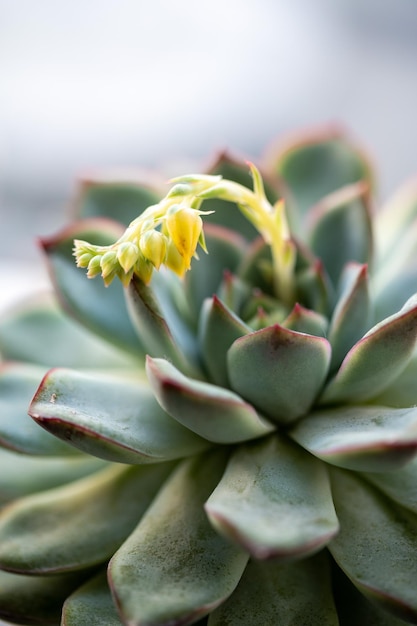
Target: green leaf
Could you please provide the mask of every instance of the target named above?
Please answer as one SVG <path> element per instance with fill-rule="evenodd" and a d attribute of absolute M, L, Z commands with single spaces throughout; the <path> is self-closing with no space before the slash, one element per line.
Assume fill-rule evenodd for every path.
<path fill-rule="evenodd" d="M 320 260 L 312 260 L 310 264 L 298 271 L 295 278 L 297 298 L 309 309 L 314 311 L 326 317 L 329 317 L 334 305 L 334 289 L 324 266 Z"/>
<path fill-rule="evenodd" d="M 395 471 L 391 471 L 374 473 L 365 473 L 364 476 L 381 491 L 387 495 L 390 499 L 417 514 L 417 457 L 415 457 L 403 467 Z"/>
<path fill-rule="evenodd" d="M 64 443 L 38 427 L 28 415 L 28 407 L 37 388 L 45 373 L 45 368 L 32 365 L 16 364 L 9 363 L 0 366 L 0 444 L 14 451 L 34 455 L 65 456 L 76 454 L 74 448 Z"/>
<path fill-rule="evenodd" d="M 124 173 L 115 172 L 113 176 L 101 176 L 97 175 L 81 180 L 78 195 L 75 201 L 75 218 L 105 217 L 116 220 L 127 225 L 148 207 L 159 202 L 161 195 L 157 187 L 141 181 L 138 176 L 133 176 L 130 172 L 127 178 Z"/>
<path fill-rule="evenodd" d="M 223 477 L 205 505 L 206 511 L 213 526 L 227 538 L 238 543 L 258 559 L 272 558 L 289 559 L 301 558 L 322 548 L 338 530 L 338 524 L 333 505 L 327 473 L 323 464 L 278 433 L 258 442 L 239 447 L 232 456 Z"/>
<path fill-rule="evenodd" d="M 193 318 L 198 316 L 204 300 L 218 292 L 219 286 L 222 282 L 225 275 L 234 273 L 238 265 L 244 257 L 246 245 L 246 241 L 233 230 L 228 230 L 212 224 L 207 224 L 204 230 L 208 253 L 201 253 L 198 259 L 192 259 L 191 271 L 187 272 L 184 279 L 184 288 Z"/>
<path fill-rule="evenodd" d="M 122 626 L 122 623 L 114 605 L 107 581 L 106 572 L 101 572 L 96 576 L 78 589 L 68 597 L 63 606 L 61 626 L 79 626 L 84 623 L 90 626 Z"/>
<path fill-rule="evenodd" d="M 208 626 L 240 626 L 244 625 L 257 626 L 275 625 L 284 626 L 339 626 L 338 617 L 333 603 L 329 568 L 325 553 L 323 552 L 313 557 L 288 564 L 274 561 L 268 562 L 250 561 L 236 589 L 227 601 L 213 612 L 209 617 Z"/>
<path fill-rule="evenodd" d="M 0 449 L 0 506 L 15 499 L 35 492 L 53 488 L 57 486 L 71 482 L 101 469 L 107 465 L 103 461 L 82 455 L 74 457 L 29 457 Z"/>
<path fill-rule="evenodd" d="M 86 452 L 111 461 L 136 464 L 151 463 L 179 458 L 202 451 L 209 444 L 167 415 L 160 407 L 147 384 L 134 378 L 127 379 L 103 374 L 84 373 L 61 369 L 54 369 L 48 373 L 35 396 L 30 408 L 30 415 L 40 424 L 50 432 Z"/>
<path fill-rule="evenodd" d="M 350 263 L 344 268 L 341 278 L 340 294 L 331 318 L 329 330 L 327 335 L 332 347 L 331 371 L 338 369 L 348 351 L 369 329 L 372 319 L 367 266 L 354 263 Z"/>
<path fill-rule="evenodd" d="M 0 515 L 0 564 L 3 569 L 24 574 L 40 574 L 78 570 L 103 562 L 112 555 L 135 527 L 162 483 L 173 468 L 173 464 L 157 464 L 144 467 L 126 467 L 118 464 L 73 483 L 24 498 L 8 506 Z"/>
<path fill-rule="evenodd" d="M 123 621 L 130 624 L 185 626 L 193 623 L 216 607 L 230 595 L 236 586 L 247 563 L 248 555 L 244 552 L 218 535 L 211 527 L 204 512 L 203 505 L 220 478 L 224 468 L 225 456 L 223 450 L 184 461 L 159 493 L 137 528 L 112 559 L 109 566 L 110 584 Z"/>
<path fill-rule="evenodd" d="M 227 367 L 227 352 L 231 345 L 237 338 L 249 333 L 252 330 L 215 295 L 213 298 L 207 299 L 203 305 L 199 322 L 199 338 L 200 350 L 204 360 L 204 365 L 211 379 L 215 384 L 226 387 L 229 386 Z"/>
<path fill-rule="evenodd" d="M 192 372 L 196 369 L 191 363 L 195 350 L 195 346 L 189 347 L 194 342 L 189 335 L 190 331 L 182 321 L 176 316 L 173 324 L 169 324 L 157 296 L 152 288 L 146 285 L 139 279 L 134 277 L 126 291 L 126 299 L 130 317 L 147 353 L 155 357 L 165 356 L 184 372 Z M 159 295 L 164 297 L 163 290 L 159 289 Z M 158 280 L 157 276 L 153 277 Z M 179 323 L 179 327 L 175 322 Z"/>
<path fill-rule="evenodd" d="M 417 351 L 414 351 L 413 355 L 406 366 L 390 385 L 384 388 L 381 393 L 376 396 L 372 399 L 372 403 L 401 408 L 404 408 L 417 405 L 417 387 L 416 383 L 417 371 Z"/>
<path fill-rule="evenodd" d="M 361 182 L 343 188 L 325 197 L 311 212 L 309 216 L 309 230 L 308 241 L 313 252 L 323 263 L 332 281 L 335 286 L 346 263 L 354 261 L 358 263 L 364 264 L 369 262 L 372 254 L 372 237 L 368 187 Z"/>
<path fill-rule="evenodd" d="M 275 325 L 240 338 L 233 343 L 228 353 L 228 371 L 232 389 L 238 393 L 273 420 L 281 424 L 288 424 L 307 413 L 324 383 L 330 360 L 330 345 L 326 339 L 288 330 L 279 325 Z"/>
<path fill-rule="evenodd" d="M 165 411 L 180 423 L 210 441 L 218 443 L 235 443 L 262 436 L 274 430 L 274 426 L 259 415 L 252 406 L 243 401 L 239 396 L 229 390 L 211 384 L 186 377 L 169 362 L 163 359 L 152 359 L 147 356 L 147 370 L 148 378 L 157 400 Z"/>
<path fill-rule="evenodd" d="M 340 626 L 350 626 L 354 625 L 367 626 L 404 626 L 409 623 L 398 618 L 387 612 L 378 605 L 371 602 L 364 596 L 360 593 L 339 568 L 334 567 L 334 575 L 333 585 Z"/>
<path fill-rule="evenodd" d="M 345 186 L 362 180 L 372 182 L 372 175 L 368 161 L 362 152 L 339 127 L 328 126 L 322 128 L 318 128 L 294 138 L 285 145 L 279 144 L 271 148 L 266 160 L 268 169 L 282 178 L 287 187 L 287 196 L 289 196 L 289 215 L 293 232 L 302 232 L 305 216 L 309 209 L 327 195 Z"/>
<path fill-rule="evenodd" d="M 394 260 L 396 255 L 400 252 L 399 243 L 403 241 L 411 229 L 415 234 L 415 219 L 417 215 L 417 183 L 416 179 L 412 179 L 400 187 L 395 193 L 376 214 L 374 220 L 376 231 L 376 235 L 378 258 L 378 262 L 383 266 L 387 260 Z"/>
<path fill-rule="evenodd" d="M 294 331 L 312 335 L 326 337 L 328 332 L 328 321 L 326 317 L 315 311 L 306 308 L 297 303 L 296 303 L 292 311 L 282 323 L 283 327 Z"/>
<path fill-rule="evenodd" d="M 98 219 L 76 222 L 53 238 L 43 240 L 42 244 L 48 258 L 50 270 L 58 297 L 63 307 L 71 317 L 75 319 L 88 329 L 116 346 L 139 358 L 143 357 L 143 348 L 132 325 L 127 311 L 121 283 L 117 280 L 113 281 L 107 289 L 100 278 L 87 280 L 85 270 L 77 267 L 72 252 L 74 239 L 86 240 L 94 244 L 107 245 L 114 242 L 122 233 L 120 225 L 114 222 Z"/>
<path fill-rule="evenodd" d="M 0 320 L 0 351 L 4 360 L 19 361 L 47 366 L 74 367 L 78 366 L 86 368 L 126 367 L 129 362 L 128 356 L 91 333 L 61 312 L 49 294 L 40 294 L 30 299 Z"/>
<path fill-rule="evenodd" d="M 415 592 L 417 583 L 417 560 L 415 556 L 417 548 L 417 516 L 395 505 L 372 487 L 351 473 L 331 468 L 332 489 L 336 510 L 341 526 L 340 533 L 329 543 L 329 549 L 338 564 L 359 590 L 373 601 L 400 618 L 412 623 L 417 623 L 417 597 Z"/>
<path fill-rule="evenodd" d="M 90 575 L 90 571 L 83 573 L 78 572 L 51 576 L 25 576 L 13 574 L 8 572 L 0 571 L 0 618 L 11 620 L 17 624 L 32 626 L 59 626 L 62 605 L 68 595 Z"/>
<path fill-rule="evenodd" d="M 417 221 L 408 228 L 408 229 L 397 241 L 397 246 L 395 250 L 385 258 L 381 259 L 373 278 L 373 288 L 376 311 L 379 319 L 392 314 L 411 296 L 416 292 L 417 276 L 416 261 L 417 263 Z"/>
<path fill-rule="evenodd" d="M 417 450 L 417 408 L 396 409 L 388 407 L 368 405 L 344 406 L 314 411 L 294 427 L 289 433 L 292 438 L 314 455 L 329 463 L 348 469 L 367 471 L 388 471 L 400 468 L 414 456 Z"/>
<path fill-rule="evenodd" d="M 338 372 L 324 390 L 319 402 L 325 404 L 339 402 L 362 402 L 376 396 L 395 380 L 405 368 L 411 357 L 417 340 L 417 297 L 412 297 L 399 312 L 384 320 L 369 330 L 360 341 L 353 346 L 346 356 Z"/>

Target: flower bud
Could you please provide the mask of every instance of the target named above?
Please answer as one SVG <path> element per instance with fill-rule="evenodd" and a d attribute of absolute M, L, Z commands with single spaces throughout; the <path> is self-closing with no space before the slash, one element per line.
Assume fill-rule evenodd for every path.
<path fill-rule="evenodd" d="M 136 244 L 132 242 L 127 241 L 119 244 L 117 250 L 117 259 L 120 265 L 123 269 L 125 273 L 128 273 L 135 264 L 138 259 L 139 254 L 139 250 Z"/>
<path fill-rule="evenodd" d="M 109 277 L 111 273 L 117 270 L 117 257 L 115 251 L 107 251 L 101 258 L 101 274 L 103 278 Z"/>
<path fill-rule="evenodd" d="M 170 269 L 174 272 L 181 277 L 184 275 L 188 268 L 187 262 L 185 258 L 181 256 L 172 240 L 171 239 L 168 243 L 165 263 L 166 267 Z"/>
<path fill-rule="evenodd" d="M 89 260 L 87 275 L 88 278 L 93 278 L 98 275 L 101 274 L 101 255 L 97 255 L 93 257 L 92 257 L 90 261 Z"/>
<path fill-rule="evenodd" d="M 140 249 L 144 257 L 158 270 L 163 262 L 164 263 L 167 251 L 167 238 L 160 232 L 153 229 L 145 232 L 142 236 L 139 243 Z"/>
<path fill-rule="evenodd" d="M 202 229 L 202 220 L 199 214 L 196 210 L 189 208 L 185 208 L 175 207 L 174 210 L 168 212 L 165 224 L 170 237 L 176 248 L 179 254 L 183 257 L 185 265 L 185 270 L 189 269 L 191 260 L 195 252 L 200 236 Z"/>
<path fill-rule="evenodd" d="M 89 264 L 93 257 L 94 258 L 92 254 L 88 252 L 84 253 L 76 256 L 76 261 L 77 267 L 84 268 L 88 268 Z"/>

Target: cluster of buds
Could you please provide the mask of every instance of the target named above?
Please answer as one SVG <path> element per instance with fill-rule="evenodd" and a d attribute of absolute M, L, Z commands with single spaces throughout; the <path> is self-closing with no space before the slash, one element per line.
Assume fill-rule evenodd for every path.
<path fill-rule="evenodd" d="M 259 232 L 271 247 L 277 291 L 284 300 L 289 300 L 295 260 L 295 248 L 288 229 L 283 202 L 279 201 L 273 206 L 268 202 L 260 173 L 253 164 L 249 164 L 254 182 L 253 191 L 233 181 L 210 175 L 188 175 L 173 179 L 174 185 L 166 196 L 159 203 L 148 208 L 130 224 L 122 236 L 111 246 L 97 246 L 81 240 L 75 240 L 74 254 L 79 268 L 87 268 L 87 276 L 91 278 L 101 275 L 107 287 L 117 276 L 126 287 L 134 275 L 147 284 L 150 280 L 154 269 L 159 270 L 162 264 L 182 277 L 190 267 L 192 258 L 197 256 L 196 249 L 199 244 L 206 253 L 202 217 L 212 211 L 201 211 L 200 206 L 205 199 L 221 199 L 235 203 Z"/>

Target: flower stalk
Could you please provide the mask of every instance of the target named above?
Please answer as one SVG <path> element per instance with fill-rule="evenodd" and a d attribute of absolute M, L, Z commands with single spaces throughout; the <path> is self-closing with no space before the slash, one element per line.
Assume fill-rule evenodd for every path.
<path fill-rule="evenodd" d="M 287 304 L 293 303 L 293 276 L 295 260 L 295 247 L 291 237 L 282 199 L 272 206 L 266 196 L 260 172 L 253 164 L 249 164 L 253 179 L 254 187 L 253 191 L 238 183 L 218 176 L 204 175 L 186 175 L 171 180 L 174 185 L 165 197 L 158 204 L 150 206 L 140 215 L 132 221 L 122 236 L 111 246 L 96 246 L 83 240 L 74 240 L 74 253 L 78 267 L 87 268 L 87 276 L 92 279 L 100 273 L 107 287 L 117 276 L 126 287 L 135 275 L 146 283 L 150 281 L 154 269 L 159 270 L 162 264 L 182 277 L 190 268 L 192 258 L 197 256 L 196 250 L 198 245 L 207 253 L 204 237 L 202 216 L 213 212 L 199 210 L 205 199 L 220 199 L 235 203 L 262 236 L 271 249 L 275 292 Z"/>

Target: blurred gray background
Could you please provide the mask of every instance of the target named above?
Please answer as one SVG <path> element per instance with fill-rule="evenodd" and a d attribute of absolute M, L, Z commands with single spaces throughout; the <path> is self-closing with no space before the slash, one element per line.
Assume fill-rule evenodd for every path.
<path fill-rule="evenodd" d="M 35 237 L 53 233 L 65 220 L 65 212 L 74 188 L 74 180 L 82 171 L 112 166 L 157 167 L 179 175 L 194 160 L 204 159 L 215 150 L 228 146 L 255 158 L 274 136 L 328 121 L 340 121 L 348 127 L 373 156 L 379 173 L 381 197 L 385 197 L 399 182 L 417 172 L 417 0 L 162 0 L 68 0 L 0 0 L 0 212 L 2 276 L 9 272 L 8 258 L 17 264 L 29 262 L 40 259 Z"/>

